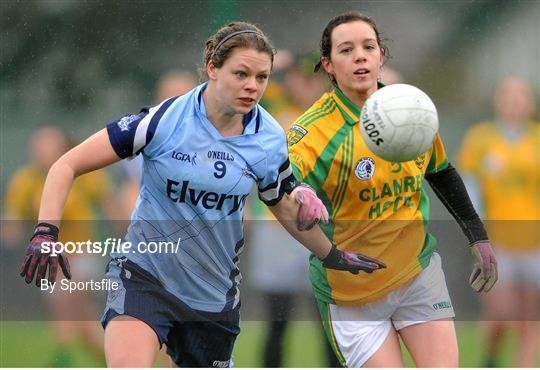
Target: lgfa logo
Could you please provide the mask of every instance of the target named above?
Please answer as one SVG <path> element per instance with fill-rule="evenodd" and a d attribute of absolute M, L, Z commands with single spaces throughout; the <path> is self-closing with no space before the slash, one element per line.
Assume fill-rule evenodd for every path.
<path fill-rule="evenodd" d="M 197 152 L 191 153 L 193 154 L 189 154 L 173 151 L 171 157 L 174 159 L 179 161 L 191 163 L 193 166 L 197 165 L 196 160 L 197 156 Z"/>
<path fill-rule="evenodd" d="M 361 180 L 369 180 L 373 177 L 375 170 L 375 164 L 373 159 L 368 157 L 363 157 L 365 158 L 360 159 L 356 166 L 355 171 L 355 176 Z"/>

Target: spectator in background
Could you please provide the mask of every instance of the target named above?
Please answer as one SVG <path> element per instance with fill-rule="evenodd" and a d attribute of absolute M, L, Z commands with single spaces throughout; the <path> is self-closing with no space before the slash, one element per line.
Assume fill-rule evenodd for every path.
<path fill-rule="evenodd" d="M 538 367 L 539 356 L 540 268 L 540 234 L 538 229 L 540 216 L 540 126 L 534 119 L 536 111 L 534 94 L 527 82 L 516 77 L 508 77 L 501 81 L 495 93 L 494 100 L 495 120 L 474 125 L 466 135 L 458 159 L 465 181 L 476 207 L 486 220 L 499 263 L 499 282 L 490 293 L 484 296 L 484 317 L 486 321 L 487 358 L 486 367 L 496 366 L 496 356 L 505 332 L 513 328 L 520 334 L 517 343 L 517 360 L 513 366 L 524 367 Z"/>
<path fill-rule="evenodd" d="M 306 109 L 310 107 L 314 101 L 322 94 L 331 89 L 331 85 L 327 78 L 319 74 L 313 73 L 313 69 L 318 59 L 318 53 L 307 53 L 298 56 L 294 65 L 289 69 L 285 75 L 284 80 L 285 87 L 291 98 L 292 105 L 296 107 L 297 113 L 301 114 Z M 293 119 L 287 121 L 289 127 L 298 116 L 297 114 Z"/>
<path fill-rule="evenodd" d="M 389 67 L 385 66 L 383 66 L 380 73 L 380 81 L 385 85 L 387 85 L 401 83 L 403 79 L 400 73 L 397 71 Z"/>
<path fill-rule="evenodd" d="M 156 88 L 156 98 L 155 102 L 158 103 L 168 98 L 175 96 L 183 95 L 194 88 L 198 84 L 195 74 L 186 70 L 170 70 L 162 75 L 158 81 Z"/>
<path fill-rule="evenodd" d="M 36 220 L 38 213 L 41 195 L 47 173 L 51 165 L 69 149 L 68 138 L 58 127 L 45 126 L 37 129 L 30 138 L 30 163 L 16 171 L 7 186 L 5 217 L 9 220 L 20 220 L 20 222 L 9 222 L 5 237 L 9 245 L 19 245 L 22 241 L 22 233 L 21 226 L 24 220 Z M 47 303 L 50 310 L 51 327 L 56 348 L 50 367 L 66 367 L 73 366 L 72 351 L 71 347 L 76 339 L 84 339 L 92 352 L 101 359 L 103 358 L 102 346 L 103 338 L 99 325 L 95 320 L 99 311 L 94 308 L 89 291 L 75 291 L 71 293 L 57 288 L 53 294 L 47 294 Z M 109 178 L 104 171 L 98 171 L 76 181 L 66 203 L 63 223 L 67 224 L 60 236 L 61 241 L 84 241 L 95 238 L 96 234 L 91 220 L 97 220 L 97 209 L 102 210 L 112 217 L 113 211 L 110 192 L 111 188 Z M 101 271 L 93 257 L 86 255 L 72 254 L 71 267 L 78 281 L 90 280 L 96 272 L 96 266 Z"/>
<path fill-rule="evenodd" d="M 275 74 L 282 75 L 282 82 L 278 82 L 276 77 L 269 82 L 266 92 L 261 100 L 261 104 L 272 113 L 285 130 L 289 128 L 292 122 L 321 94 L 330 89 L 330 85 L 327 79 L 322 76 L 313 73 L 313 66 L 316 55 L 308 53 L 300 54 L 296 56 L 285 50 L 279 50 L 276 55 L 276 61 L 279 61 L 274 67 Z"/>
<path fill-rule="evenodd" d="M 300 244 L 286 232 L 260 200 L 255 197 L 250 197 L 252 201 L 249 208 L 252 220 L 256 220 L 250 224 L 249 242 L 251 279 L 253 287 L 262 293 L 266 312 L 267 333 L 264 344 L 263 367 L 283 367 L 283 351 L 285 335 L 290 320 L 303 297 L 309 299 L 310 289 L 308 266 L 309 251 L 304 248 L 299 248 Z M 328 81 L 323 75 L 313 73 L 313 67 L 317 60 L 317 55 L 307 54 L 295 56 L 281 49 L 275 57 L 278 62 L 275 66 L 276 72 L 283 74 L 283 84 L 272 79 L 260 103 L 276 118 L 285 131 L 289 128 L 291 123 L 320 95 L 330 88 Z M 327 350 L 327 365 L 331 367 L 341 367 L 322 334 L 321 341 Z"/>

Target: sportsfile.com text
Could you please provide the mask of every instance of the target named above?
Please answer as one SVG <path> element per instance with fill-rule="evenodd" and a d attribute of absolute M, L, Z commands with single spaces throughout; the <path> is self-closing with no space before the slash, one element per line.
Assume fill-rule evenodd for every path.
<path fill-rule="evenodd" d="M 105 256 L 112 252 L 119 253 L 177 253 L 181 241 L 181 237 L 175 243 L 172 241 L 152 241 L 148 242 L 142 241 L 134 245 L 130 242 L 124 241 L 120 238 L 108 238 L 104 241 L 92 241 L 88 240 L 83 242 L 76 242 L 72 241 L 64 242 L 46 242 L 41 245 L 41 249 L 42 253 L 49 253 L 52 257 L 62 253 L 75 254 L 97 254 Z"/>

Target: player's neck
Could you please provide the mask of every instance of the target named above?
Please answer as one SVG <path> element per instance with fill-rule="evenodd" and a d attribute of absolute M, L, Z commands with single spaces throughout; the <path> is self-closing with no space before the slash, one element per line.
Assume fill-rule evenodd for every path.
<path fill-rule="evenodd" d="M 360 90 L 352 88 L 347 88 L 347 86 L 338 86 L 345 96 L 356 106 L 361 109 L 364 105 L 367 100 L 378 88 L 377 84 L 372 86 L 367 90 Z"/>
<path fill-rule="evenodd" d="M 218 101 L 210 94 L 206 94 L 206 90 L 203 94 L 203 98 L 206 110 L 206 115 L 208 119 L 216 128 L 223 137 L 240 135 L 243 131 L 243 115 L 229 110 L 225 107 L 221 107 Z"/>
<path fill-rule="evenodd" d="M 359 108 L 362 108 L 365 102 L 368 98 L 370 94 L 368 91 L 359 91 L 346 89 L 342 89 L 342 91 L 345 95 L 353 104 Z"/>

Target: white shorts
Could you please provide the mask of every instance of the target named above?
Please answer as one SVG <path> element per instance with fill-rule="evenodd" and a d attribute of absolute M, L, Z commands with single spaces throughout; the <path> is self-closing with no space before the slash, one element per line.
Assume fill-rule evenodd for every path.
<path fill-rule="evenodd" d="M 495 253 L 498 264 L 498 284 L 503 284 L 507 283 L 516 284 L 526 284 L 540 290 L 540 247 L 529 251 L 521 252 L 517 251 L 513 252 L 500 248 L 495 248 Z"/>
<path fill-rule="evenodd" d="M 442 319 L 447 319 L 455 316 L 446 284 L 445 278 L 441 265 L 441 259 L 438 254 L 434 253 L 427 268 L 410 281 L 380 300 L 358 306 L 340 306 L 328 304 L 328 317 L 322 319 L 327 321 L 324 325 L 336 353 L 342 364 L 348 367 L 362 367 L 365 363 L 381 346 L 389 334 L 392 326 L 398 331 L 412 325 Z"/>

